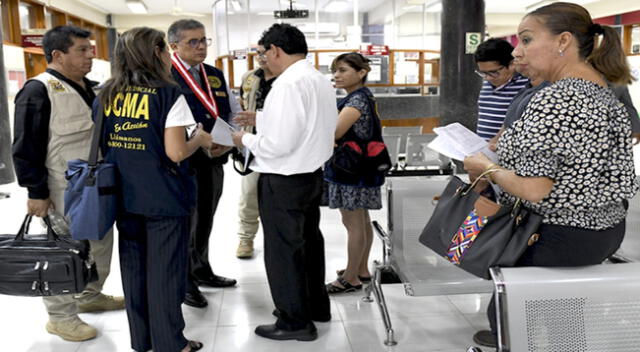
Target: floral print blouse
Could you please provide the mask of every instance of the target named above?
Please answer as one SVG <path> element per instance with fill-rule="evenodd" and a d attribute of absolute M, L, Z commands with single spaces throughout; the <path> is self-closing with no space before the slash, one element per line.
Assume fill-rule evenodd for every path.
<path fill-rule="evenodd" d="M 549 177 L 555 181 L 550 194 L 540 202 L 534 203 L 523 201 L 524 206 L 542 215 L 546 224 L 569 226 L 594 230 L 601 230 L 613 227 L 625 218 L 626 210 L 623 201 L 632 198 L 638 188 L 634 167 L 631 136 L 631 126 L 625 109 L 609 88 L 602 87 L 593 82 L 575 78 L 565 78 L 537 93 L 527 106 L 521 119 L 514 123 L 500 138 L 498 146 L 499 164 L 523 177 Z M 515 202 L 515 196 L 503 193 L 502 198 L 507 204 Z"/>

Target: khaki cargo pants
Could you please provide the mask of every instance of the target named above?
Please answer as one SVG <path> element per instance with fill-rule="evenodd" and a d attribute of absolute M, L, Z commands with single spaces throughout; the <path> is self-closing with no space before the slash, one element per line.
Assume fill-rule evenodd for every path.
<path fill-rule="evenodd" d="M 43 299 L 45 305 L 51 321 L 61 321 L 70 319 L 78 314 L 78 303 L 88 303 L 98 295 L 102 290 L 105 281 L 109 274 L 111 262 L 113 246 L 113 230 L 110 230 L 108 234 L 101 241 L 90 241 L 91 251 L 91 255 L 95 261 L 99 279 L 88 284 L 84 291 L 80 294 L 73 294 L 45 297 Z M 64 214 L 64 190 L 66 187 L 66 180 L 60 180 L 52 183 L 50 179 L 50 198 L 56 210 L 60 214 Z"/>

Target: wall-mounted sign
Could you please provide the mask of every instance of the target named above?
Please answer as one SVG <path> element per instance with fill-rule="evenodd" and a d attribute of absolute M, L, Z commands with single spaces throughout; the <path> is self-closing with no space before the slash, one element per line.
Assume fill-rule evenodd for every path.
<path fill-rule="evenodd" d="M 361 47 L 361 54 L 366 55 L 389 55 L 389 47 L 386 45 L 366 45 L 366 47 Z"/>
<path fill-rule="evenodd" d="M 234 50 L 233 52 L 233 56 L 235 60 L 243 60 L 247 58 L 247 50 L 245 49 L 241 49 L 239 50 Z"/>
<path fill-rule="evenodd" d="M 481 33 L 479 32 L 467 32 L 465 38 L 465 54 L 474 54 L 477 49 L 477 48 L 481 42 Z"/>
<path fill-rule="evenodd" d="M 42 44 L 43 36 L 42 34 L 23 34 L 22 37 L 22 47 L 35 47 L 42 48 Z"/>
<path fill-rule="evenodd" d="M 382 58 L 378 57 L 376 58 L 369 58 L 370 60 L 370 66 L 371 70 L 368 74 L 368 80 L 372 82 L 378 82 L 382 80 Z"/>

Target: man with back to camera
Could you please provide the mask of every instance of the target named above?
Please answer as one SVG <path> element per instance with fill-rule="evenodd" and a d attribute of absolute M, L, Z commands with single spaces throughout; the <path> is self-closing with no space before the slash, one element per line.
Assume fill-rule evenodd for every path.
<path fill-rule="evenodd" d="M 206 37 L 204 25 L 196 20 L 187 19 L 174 22 L 168 29 L 168 40 L 172 50 L 172 75 L 179 84 L 196 121 L 202 124 L 206 132 L 211 133 L 217 117 L 229 122 L 232 116 L 242 110 L 226 83 L 223 73 L 215 67 L 203 63 L 207 55 L 207 46 L 211 44 L 211 39 Z M 227 161 L 231 147 L 216 145 L 211 152 L 200 150 L 194 153 L 189 159 L 189 163 L 196 173 L 198 189 L 197 196 L 197 207 L 192 219 L 189 252 L 190 261 L 185 304 L 199 308 L 207 307 L 208 302 L 200 291 L 197 285 L 206 285 L 212 287 L 228 287 L 236 285 L 236 280 L 214 274 L 209 262 L 209 242 L 214 216 L 222 193 L 224 178 L 223 164 Z"/>
<path fill-rule="evenodd" d="M 241 103 L 245 111 L 239 114 L 234 120 L 239 124 L 247 127 L 244 131 L 253 131 L 253 126 L 255 126 L 255 112 L 262 109 L 267 96 L 276 77 L 269 69 L 266 63 L 264 55 L 264 46 L 258 42 L 257 52 L 256 56 L 259 68 L 248 72 L 243 75 L 241 90 Z M 237 258 L 246 259 L 251 258 L 254 253 L 254 246 L 253 244 L 259 225 L 258 192 L 258 183 L 259 173 L 253 172 L 241 178 L 241 192 L 238 207 L 239 224 L 238 227 L 238 235 L 240 239 L 236 254 Z"/>
<path fill-rule="evenodd" d="M 277 318 L 276 324 L 260 325 L 255 330 L 256 335 L 275 340 L 290 340 L 309 341 L 317 339 L 317 330 L 313 321 L 326 322 L 330 320 L 330 303 L 324 284 L 325 271 L 324 242 L 319 226 L 320 216 L 319 207 L 323 183 L 321 167 L 332 155 L 337 118 L 336 97 L 332 84 L 305 59 L 308 51 L 305 37 L 297 28 L 287 24 L 275 24 L 263 33 L 261 41 L 265 49 L 264 54 L 267 66 L 273 74 L 278 76 L 265 102 L 262 112 L 258 112 L 256 118 L 256 135 L 243 131 L 235 132 L 233 136 L 236 147 L 246 146 L 255 157 L 251 165 L 252 170 L 259 172 L 258 195 L 259 210 L 264 232 L 265 266 L 275 309 L 273 313 Z"/>
<path fill-rule="evenodd" d="M 43 48 L 48 65 L 47 71 L 29 80 L 16 96 L 13 153 L 14 165 L 19 184 L 28 189 L 27 213 L 40 217 L 46 216 L 50 210 L 64 215 L 64 191 L 67 185 L 64 175 L 69 159 L 88 159 L 94 125 L 92 119 L 91 108 L 95 95 L 93 88 L 96 84 L 85 77 L 91 70 L 95 51 L 89 40 L 91 33 L 73 26 L 59 26 L 48 31 L 43 38 Z M 103 285 L 110 271 L 114 232 L 110 231 L 101 241 L 90 241 L 91 254 L 95 261 L 99 277 L 98 281 L 89 283 L 82 294 L 53 296 L 43 298 L 49 317 L 46 327 L 47 331 L 70 341 L 83 341 L 96 337 L 98 331 L 78 318 L 78 313 L 124 309 L 124 298 L 101 294 Z"/>
<path fill-rule="evenodd" d="M 483 78 L 483 84 L 478 99 L 477 134 L 485 140 L 489 140 L 497 135 L 503 124 L 507 110 L 516 94 L 521 90 L 525 89 L 529 80 L 516 72 L 512 54 L 513 46 L 503 39 L 489 39 L 479 45 L 475 53 L 474 58 L 478 68 L 475 72 Z"/>

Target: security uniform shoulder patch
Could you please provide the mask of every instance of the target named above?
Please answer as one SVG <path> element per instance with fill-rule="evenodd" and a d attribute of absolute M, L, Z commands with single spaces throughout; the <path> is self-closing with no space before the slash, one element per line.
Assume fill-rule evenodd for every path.
<path fill-rule="evenodd" d="M 54 92 L 56 93 L 65 92 L 66 90 L 63 84 L 57 80 L 50 80 L 49 83 L 50 89 Z"/>

